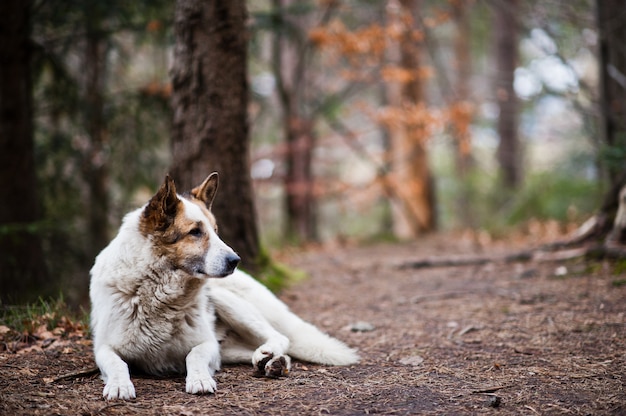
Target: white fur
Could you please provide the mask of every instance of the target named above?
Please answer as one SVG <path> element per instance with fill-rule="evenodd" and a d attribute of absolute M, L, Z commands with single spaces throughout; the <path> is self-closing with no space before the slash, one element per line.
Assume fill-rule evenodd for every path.
<path fill-rule="evenodd" d="M 259 357 L 264 349 L 270 350 L 276 355 L 288 354 L 300 360 L 329 365 L 349 365 L 358 362 L 359 358 L 355 351 L 336 339 L 325 334 L 290 311 L 288 307 L 275 296 L 264 286 L 245 272 L 236 270 L 233 274 L 222 279 L 210 279 L 209 284 L 215 309 L 220 320 L 240 335 L 247 331 L 246 343 L 256 339 L 252 344 L 265 343 L 254 350 L 245 350 L 245 345 L 226 339 L 222 341 L 222 359 L 224 363 L 241 362 L 238 356 L 232 357 L 229 348 L 224 348 L 224 344 L 230 342 L 236 347 L 235 351 L 239 353 L 243 347 L 246 354 L 253 353 L 253 357 Z M 254 365 L 259 361 L 253 360 Z"/>
<path fill-rule="evenodd" d="M 187 369 L 187 391 L 191 393 L 209 393 L 215 391 L 215 382 L 211 377 L 220 367 L 219 345 L 214 332 L 215 319 L 209 299 L 206 285 L 199 287 L 190 299 L 185 299 L 182 283 L 189 278 L 181 271 L 170 271 L 153 255 L 150 241 L 139 233 L 138 225 L 141 209 L 127 215 L 117 237 L 99 254 L 91 271 L 90 297 L 92 302 L 91 321 L 94 338 L 95 358 L 106 384 L 102 394 L 108 399 L 127 399 L 136 397 L 126 361 L 142 367 L 145 371 L 156 374 L 180 373 Z M 186 324 L 185 315 L 196 314 L 195 327 Z M 150 281 L 145 276 L 159 274 L 160 282 Z M 166 308 L 171 304 L 179 308 Z"/>
<path fill-rule="evenodd" d="M 101 371 L 105 384 L 103 395 L 106 399 L 129 399 L 135 397 L 135 390 L 129 374 L 129 364 L 152 374 L 186 373 L 186 391 L 193 394 L 212 393 L 217 388 L 213 376 L 222 363 L 250 363 L 262 373 L 271 377 L 272 368 L 281 368 L 284 375 L 290 368 L 289 354 L 301 360 L 330 365 L 349 365 L 359 361 L 355 351 L 327 335 L 289 311 L 286 305 L 252 277 L 238 270 L 226 278 L 207 278 L 206 275 L 219 275 L 224 264 L 223 257 L 234 253 L 216 234 L 210 226 L 206 227 L 211 243 L 205 257 L 204 273 L 192 275 L 180 269 L 172 269 L 165 260 L 154 255 L 154 240 L 138 231 L 143 207 L 126 215 L 117 236 L 97 257 L 91 272 L 90 296 L 92 303 L 91 322 L 94 339 L 95 360 Z M 196 221 L 209 222 L 201 209 L 179 195 L 183 203 L 186 216 Z M 268 359 L 264 369 L 257 368 L 264 359 Z"/>

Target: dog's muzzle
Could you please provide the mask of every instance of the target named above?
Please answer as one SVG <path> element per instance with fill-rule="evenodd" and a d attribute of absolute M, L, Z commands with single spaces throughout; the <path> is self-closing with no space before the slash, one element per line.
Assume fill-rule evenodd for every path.
<path fill-rule="evenodd" d="M 228 276 L 228 275 L 232 274 L 238 265 L 241 259 L 236 253 L 233 253 L 226 256 L 225 261 L 224 273 L 222 277 Z"/>

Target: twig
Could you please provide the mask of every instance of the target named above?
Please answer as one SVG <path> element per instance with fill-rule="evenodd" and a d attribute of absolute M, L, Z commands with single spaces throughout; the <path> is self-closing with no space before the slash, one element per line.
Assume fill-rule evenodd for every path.
<path fill-rule="evenodd" d="M 540 414 L 541 413 L 537 411 L 537 410 L 532 407 L 528 405 L 525 405 L 524 407 L 530 410 L 536 414 Z"/>
<path fill-rule="evenodd" d="M 67 379 L 75 378 L 83 376 L 90 376 L 98 373 L 100 369 L 96 366 L 95 366 L 87 368 L 72 372 L 59 376 L 52 380 L 53 383 L 56 382 Z"/>
<path fill-rule="evenodd" d="M 471 391 L 472 394 L 477 394 L 494 393 L 497 391 L 507 388 L 511 386 L 496 386 L 492 387 L 481 389 Z"/>
<path fill-rule="evenodd" d="M 435 300 L 437 301 L 457 298 L 462 296 L 471 295 L 479 292 L 472 290 L 466 290 L 464 291 L 453 291 L 447 292 L 433 293 L 417 296 L 411 298 L 411 303 L 420 303 L 426 301 L 431 301 Z"/>

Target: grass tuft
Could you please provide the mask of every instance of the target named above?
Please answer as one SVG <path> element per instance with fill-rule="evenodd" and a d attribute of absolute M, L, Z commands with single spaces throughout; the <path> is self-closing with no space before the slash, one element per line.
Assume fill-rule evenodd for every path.
<path fill-rule="evenodd" d="M 63 294 L 56 298 L 45 299 L 41 298 L 36 302 L 22 305 L 0 305 L 0 320 L 1 324 L 16 332 L 27 336 L 31 336 L 35 335 L 43 329 L 50 331 L 56 330 L 61 333 L 69 333 L 78 330 L 88 330 L 88 322 L 89 316 L 88 312 L 82 309 L 78 311 L 70 309 L 64 300 Z"/>

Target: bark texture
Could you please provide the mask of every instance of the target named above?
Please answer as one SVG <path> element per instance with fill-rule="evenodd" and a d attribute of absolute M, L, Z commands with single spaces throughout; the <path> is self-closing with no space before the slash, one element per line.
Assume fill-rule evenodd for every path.
<path fill-rule="evenodd" d="M 314 119 L 305 109 L 305 90 L 313 88 L 307 75 L 307 64 L 309 47 L 306 43 L 304 36 L 287 35 L 288 31 L 285 27 L 298 27 L 305 33 L 311 25 L 309 16 L 289 16 L 285 10 L 293 7 L 296 2 L 292 0 L 273 0 L 272 4 L 280 26 L 275 32 L 273 42 L 273 68 L 277 83 L 278 97 L 282 112 L 283 130 L 287 151 L 285 156 L 286 172 L 284 180 L 285 192 L 285 235 L 288 240 L 304 242 L 317 240 L 317 206 L 314 191 L 314 178 L 312 164 L 315 144 Z"/>
<path fill-rule="evenodd" d="M 84 123 L 88 142 L 83 155 L 82 166 L 82 172 L 88 186 L 88 192 L 86 204 L 88 211 L 88 258 L 93 259 L 110 241 L 108 216 L 110 207 L 109 186 L 109 163 L 108 158 L 109 146 L 104 113 L 104 97 L 107 51 L 107 42 L 100 29 L 97 19 L 91 19 L 91 25 L 86 28 L 86 32 L 83 61 L 84 68 L 83 89 L 85 106 L 84 111 Z"/>
<path fill-rule="evenodd" d="M 472 69 L 471 52 L 471 28 L 469 12 L 472 4 L 465 1 L 452 2 L 452 14 L 456 27 L 456 32 L 454 40 L 454 49 L 456 68 L 455 92 L 450 107 L 452 130 L 455 146 L 455 152 L 456 174 L 461 183 L 457 198 L 456 209 L 458 219 L 464 227 L 473 227 L 475 222 L 471 207 L 471 190 L 466 181 L 468 175 L 474 166 L 470 129 L 473 116 L 473 111 L 470 94 L 470 86 Z"/>
<path fill-rule="evenodd" d="M 600 79 L 600 96 L 602 119 L 602 134 L 604 141 L 608 146 L 626 148 L 626 11 L 626 0 L 597 0 L 596 4 L 599 39 Z M 608 166 L 608 172 L 611 183 L 615 184 L 624 166 L 614 163 Z"/>
<path fill-rule="evenodd" d="M 3 195 L 0 205 L 0 301 L 4 303 L 36 299 L 38 295 L 47 295 L 46 290 L 49 286 L 39 233 L 41 229 L 40 217 L 36 187 L 32 117 L 31 45 L 29 41 L 31 2 L 22 0 L 3 0 L 0 4 L 0 86 L 0 185 Z"/>
<path fill-rule="evenodd" d="M 426 112 L 423 81 L 419 74 L 421 48 L 414 34 L 415 26 L 406 24 L 403 36 L 400 40 L 400 67 L 413 75 L 410 80 L 404 83 L 400 95 L 400 105 L 407 111 L 406 121 L 396 136 L 394 147 L 395 169 L 398 173 L 401 189 L 397 190 L 401 198 L 404 214 L 412 236 L 418 235 L 435 230 L 437 225 L 435 193 L 433 180 L 429 164 L 427 148 L 428 133 L 427 118 L 418 116 L 420 112 Z M 401 0 L 400 3 L 408 21 L 415 22 L 419 12 L 420 0 Z M 416 113 L 415 117 L 408 113 Z"/>
<path fill-rule="evenodd" d="M 178 0 L 176 4 L 174 61 L 171 74 L 173 90 L 172 96 L 173 116 L 172 146 L 173 162 L 171 172 L 179 190 L 189 190 L 203 181 L 211 172 L 216 171 L 221 175 L 218 194 L 213 206 L 220 228 L 220 236 L 240 254 L 244 268 L 255 271 L 259 254 L 259 246 L 252 186 L 249 170 L 249 150 L 247 108 L 248 101 L 247 54 L 246 8 L 244 0 L 224 1 Z"/>
<path fill-rule="evenodd" d="M 515 189 L 520 185 L 522 177 L 521 168 L 520 145 L 518 135 L 518 111 L 519 103 L 513 87 L 514 73 L 518 63 L 518 35 L 519 31 L 517 18 L 519 13 L 518 0 L 511 0 L 494 3 L 495 13 L 496 67 L 497 68 L 495 92 L 499 108 L 499 116 L 497 126 L 497 131 L 500 139 L 497 151 L 497 159 L 500 166 L 503 185 L 510 189 Z"/>

